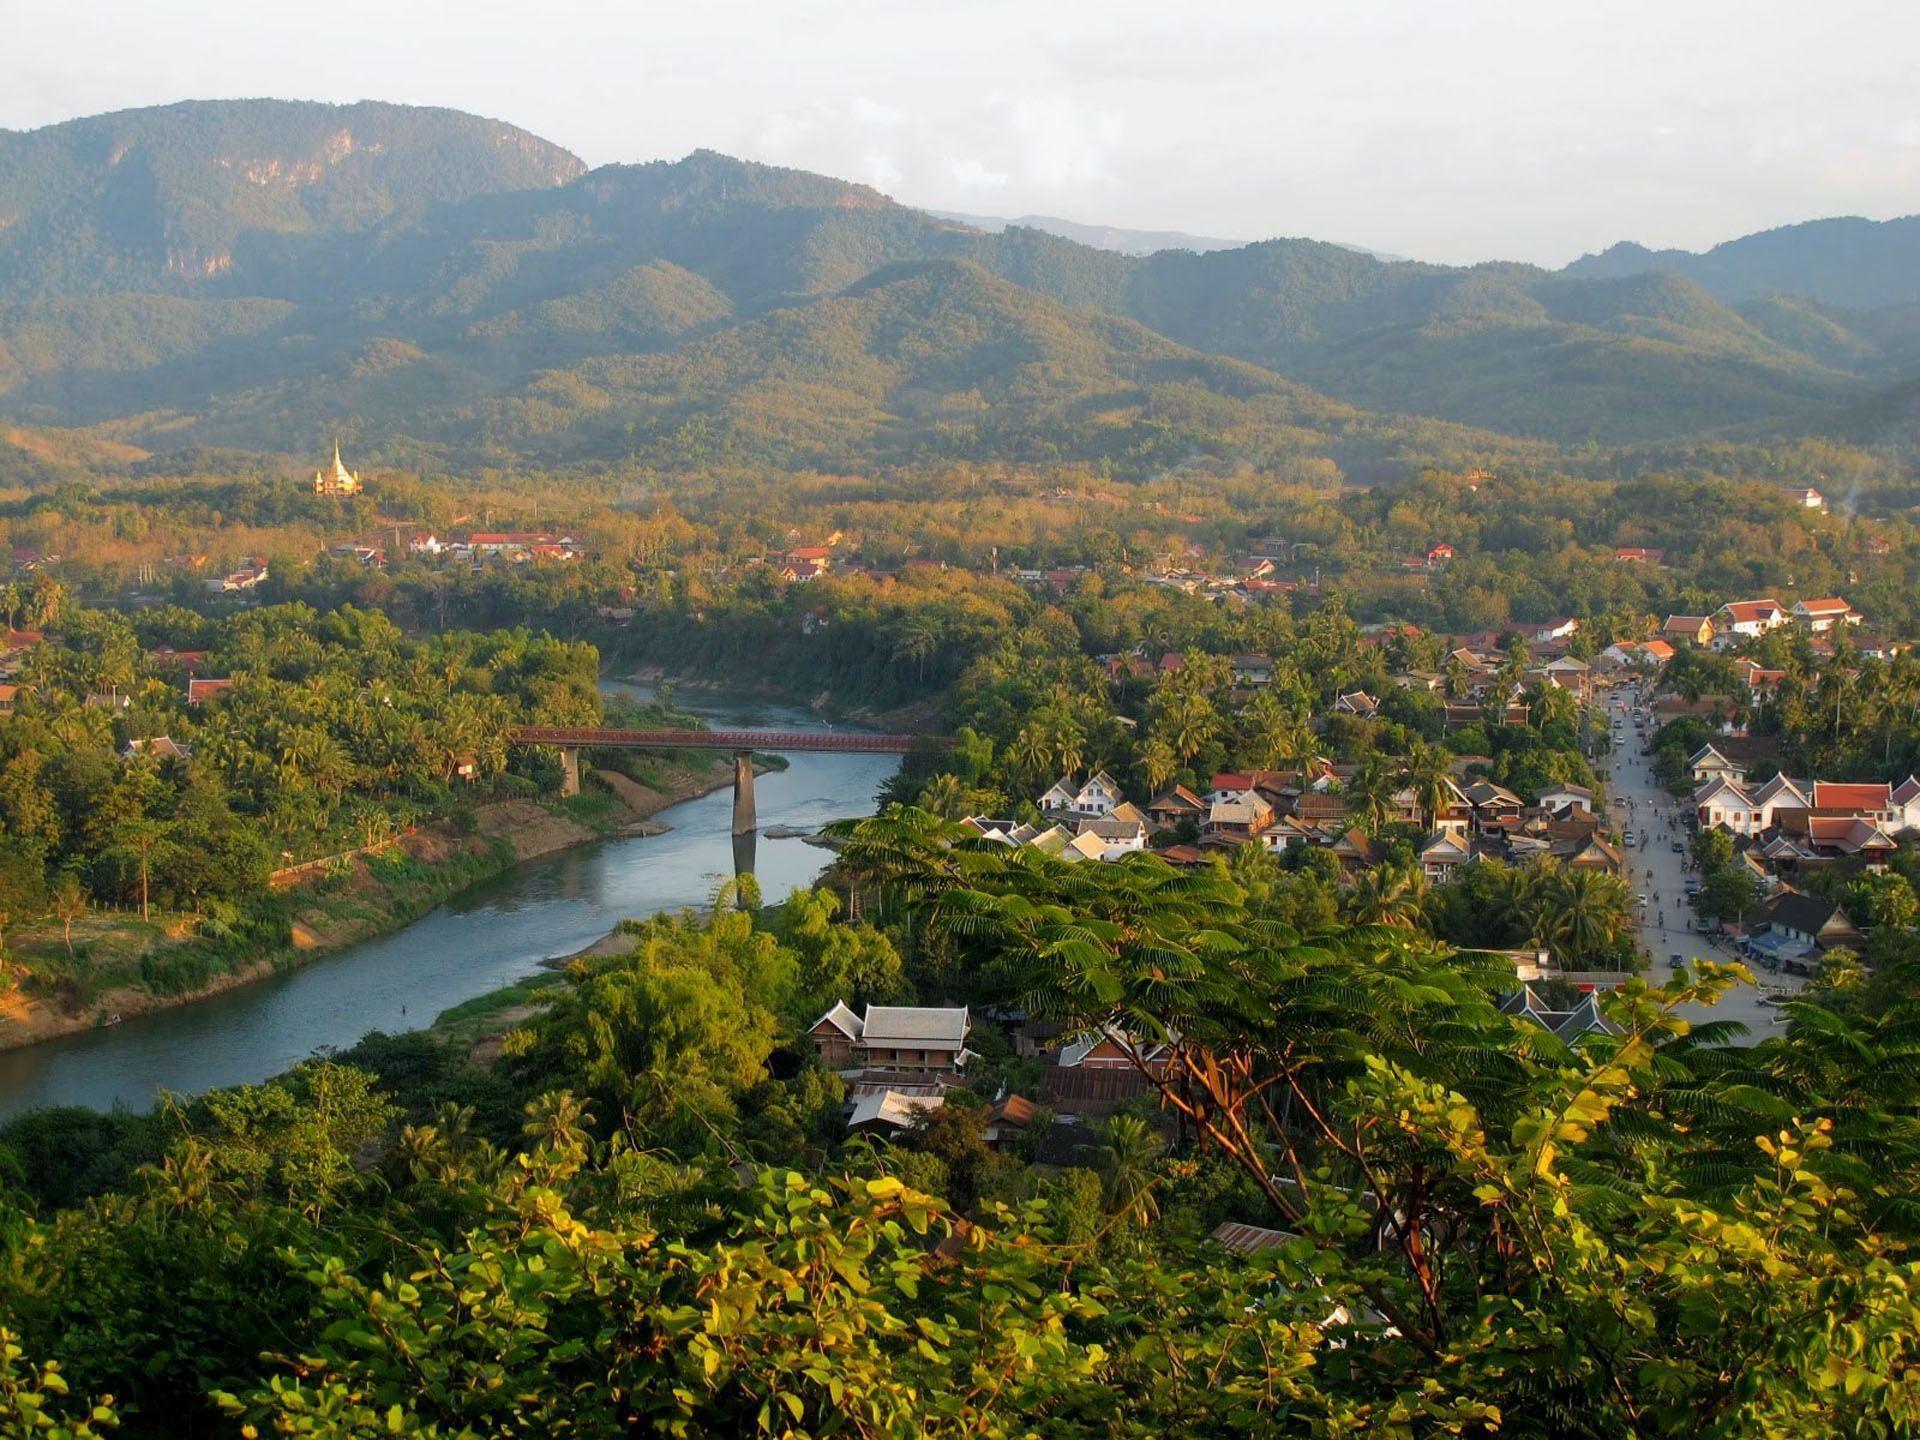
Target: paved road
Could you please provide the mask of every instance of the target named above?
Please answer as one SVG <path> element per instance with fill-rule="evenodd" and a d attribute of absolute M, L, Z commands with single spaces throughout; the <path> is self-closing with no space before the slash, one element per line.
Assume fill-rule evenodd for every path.
<path fill-rule="evenodd" d="M 1673 841 L 1687 842 L 1683 805 L 1658 785 L 1649 758 L 1641 755 L 1643 736 L 1652 734 L 1652 720 L 1644 733 L 1634 727 L 1638 694 L 1625 686 L 1609 695 L 1605 703 L 1613 736 L 1609 791 L 1616 825 L 1635 834 L 1635 844 L 1624 855 L 1631 885 L 1649 900 L 1642 910 L 1641 943 L 1654 962 L 1650 978 L 1662 979 L 1670 973 L 1668 957 L 1678 952 L 1690 963 L 1701 958 L 1726 960 L 1732 957 L 1689 928 L 1694 916 L 1683 891 L 1690 853 L 1673 853 Z M 1736 1020 L 1748 1026 L 1747 1044 L 1773 1033 L 1778 1010 L 1758 1003 L 1763 989 L 1742 985 L 1730 992 L 1716 1007 L 1687 1007 L 1683 1012 L 1696 1021 L 1711 1019 Z M 1805 982 L 1787 975 L 1755 971 L 1765 989 L 1797 990 Z"/>

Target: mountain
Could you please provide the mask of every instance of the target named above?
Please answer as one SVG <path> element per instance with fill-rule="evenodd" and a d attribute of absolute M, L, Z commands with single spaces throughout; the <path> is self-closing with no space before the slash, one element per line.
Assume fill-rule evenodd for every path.
<path fill-rule="evenodd" d="M 185 292 L 205 288 L 247 263 L 249 246 L 273 247 L 294 236 L 355 231 L 479 195 L 562 184 L 587 168 L 568 152 L 513 126 L 453 111 L 368 102 L 351 105 L 256 100 L 185 103 L 97 116 L 23 133 L 0 131 L 0 298 L 20 299 L 138 288 Z"/>
<path fill-rule="evenodd" d="M 1877 222 L 1855 217 L 1823 219 L 1764 231 L 1719 244 L 1704 253 L 1650 249 L 1627 241 L 1574 261 L 1560 273 L 1572 279 L 1611 278 L 1664 270 L 1686 277 L 1721 298 L 1740 302 L 1772 293 L 1790 294 L 1836 306 L 1870 309 L 1920 302 L 1920 215 Z"/>
<path fill-rule="evenodd" d="M 162 107 L 0 137 L 0 416 L 41 433 L 73 433 L 156 451 L 309 452 L 335 432 L 375 455 L 558 463 L 625 459 L 673 469 L 717 462 L 812 467 L 946 458 L 1097 461 L 1138 473 L 1188 460 L 1269 464 L 1296 453 L 1336 453 L 1358 465 L 1549 443 L 1638 443 L 1837 414 L 1920 373 L 1920 305 L 1863 310 L 1771 291 L 1734 300 L 1672 269 L 1389 263 L 1348 247 L 1292 237 L 1225 249 L 1126 254 L 1018 223 L 993 232 L 902 205 L 867 186 L 698 151 L 678 161 L 595 168 L 512 126 L 445 111 L 260 101 Z"/>
<path fill-rule="evenodd" d="M 1011 229 L 1031 229 L 1101 250 L 1134 257 L 1148 256 L 1163 250 L 1181 250 L 1201 253 L 1242 248 L 1250 242 L 1195 235 L 1180 231 L 1142 230 L 1093 224 L 1045 215 L 1028 215 L 1015 218 L 972 215 L 958 212 L 928 211 L 936 217 L 996 235 Z M 1355 245 L 1341 243 L 1339 247 L 1391 263 L 1403 261 L 1406 257 Z"/>

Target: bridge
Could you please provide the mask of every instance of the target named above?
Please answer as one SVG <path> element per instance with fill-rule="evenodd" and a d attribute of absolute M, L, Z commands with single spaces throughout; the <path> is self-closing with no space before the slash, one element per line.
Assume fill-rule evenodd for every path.
<path fill-rule="evenodd" d="M 757 828 L 753 787 L 752 753 L 806 752 L 821 753 L 905 754 L 916 748 L 950 746 L 949 737 L 845 731 L 704 730 L 683 729 L 622 729 L 601 727 L 521 726 L 508 731 L 509 744 L 552 747 L 558 750 L 563 766 L 562 795 L 577 794 L 580 786 L 578 756 L 583 747 L 660 750 L 689 749 L 732 752 L 734 759 L 734 805 L 732 831 L 736 836 L 751 833 Z"/>

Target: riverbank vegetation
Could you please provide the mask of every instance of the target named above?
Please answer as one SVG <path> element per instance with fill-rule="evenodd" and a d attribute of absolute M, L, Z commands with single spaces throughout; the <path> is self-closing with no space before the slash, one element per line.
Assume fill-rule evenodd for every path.
<path fill-rule="evenodd" d="M 23 1038 L 207 988 L 416 916 L 460 885 L 511 862 L 516 848 L 498 834 L 498 803 L 557 790 L 557 767 L 538 753 L 509 754 L 505 734 L 517 723 L 590 723 L 601 716 L 595 651 L 518 630 L 406 637 L 383 615 L 346 607 L 322 614 L 302 605 L 260 607 L 216 619 L 170 606 L 126 616 L 55 599 L 35 606 L 44 632 L 16 638 L 10 717 L 0 729 L 0 911 L 8 985 L 0 1010 L 0 1034 Z"/>

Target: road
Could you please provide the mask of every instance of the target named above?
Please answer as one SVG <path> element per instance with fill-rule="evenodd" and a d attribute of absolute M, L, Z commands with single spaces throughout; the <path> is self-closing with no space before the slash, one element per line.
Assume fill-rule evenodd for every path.
<path fill-rule="evenodd" d="M 1695 916 L 1684 895 L 1689 853 L 1674 853 L 1673 842 L 1687 843 L 1683 804 L 1659 786 L 1649 758 L 1640 754 L 1644 738 L 1655 728 L 1650 718 L 1645 732 L 1637 731 L 1633 722 L 1640 696 L 1638 687 L 1621 687 L 1606 698 L 1605 705 L 1613 740 L 1609 786 L 1615 825 L 1634 834 L 1635 844 L 1625 852 L 1629 883 L 1649 900 L 1641 910 L 1640 941 L 1653 962 L 1650 978 L 1661 981 L 1670 973 L 1668 956 L 1678 953 L 1690 964 L 1702 958 L 1726 960 L 1732 957 L 1689 928 Z M 1759 1003 L 1763 989 L 1741 984 L 1714 1006 L 1688 1006 L 1680 1012 L 1696 1022 L 1712 1019 L 1740 1021 L 1749 1031 L 1739 1043 L 1752 1044 L 1772 1033 L 1779 1010 Z M 1804 981 L 1788 975 L 1757 972 L 1766 990 L 1798 990 Z"/>

